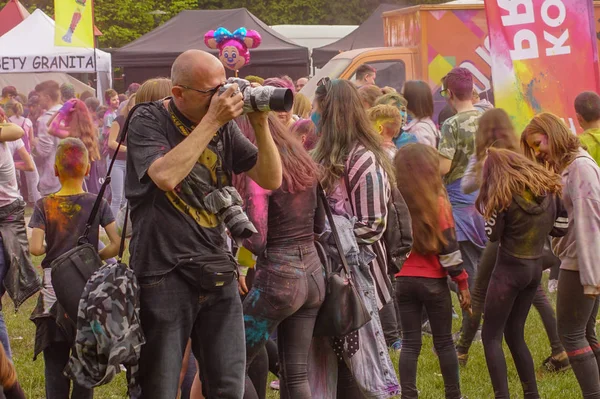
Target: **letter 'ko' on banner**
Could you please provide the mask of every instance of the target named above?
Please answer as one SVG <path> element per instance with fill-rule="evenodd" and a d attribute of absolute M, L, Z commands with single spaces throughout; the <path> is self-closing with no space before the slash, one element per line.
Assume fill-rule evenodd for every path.
<path fill-rule="evenodd" d="M 94 48 L 94 43 L 93 4 L 93 0 L 54 0 L 55 10 L 55 45 L 58 46 Z"/>
<path fill-rule="evenodd" d="M 486 0 L 485 4 L 491 48 L 492 71 L 495 105 L 506 110 L 513 120 L 517 132 L 521 132 L 535 114 L 542 112 L 551 112 L 562 118 L 572 130 L 578 125 L 573 104 L 576 96 L 583 91 L 600 91 L 597 45 L 593 0 Z"/>

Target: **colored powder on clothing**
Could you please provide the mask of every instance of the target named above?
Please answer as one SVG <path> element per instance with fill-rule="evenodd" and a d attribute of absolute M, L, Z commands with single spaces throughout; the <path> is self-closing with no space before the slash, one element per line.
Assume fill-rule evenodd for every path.
<path fill-rule="evenodd" d="M 268 326 L 268 320 L 258 320 L 254 317 L 249 315 L 244 315 L 244 319 L 246 330 L 246 341 L 247 345 L 252 346 L 256 345 L 262 341 L 266 341 L 269 337 Z"/>

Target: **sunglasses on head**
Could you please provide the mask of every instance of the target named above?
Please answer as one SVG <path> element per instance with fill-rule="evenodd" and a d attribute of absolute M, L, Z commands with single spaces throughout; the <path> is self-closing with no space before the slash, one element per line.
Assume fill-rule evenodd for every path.
<path fill-rule="evenodd" d="M 329 87 L 331 83 L 331 79 L 330 78 L 326 76 L 326 77 L 320 79 L 317 83 L 317 87 L 324 86 L 327 88 Z"/>

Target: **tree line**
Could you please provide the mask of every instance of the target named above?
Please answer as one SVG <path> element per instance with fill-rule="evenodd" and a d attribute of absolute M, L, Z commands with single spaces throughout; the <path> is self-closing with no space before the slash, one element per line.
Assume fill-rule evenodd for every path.
<path fill-rule="evenodd" d="M 202 9 L 245 8 L 268 25 L 295 24 L 359 25 L 382 3 L 396 4 L 400 7 L 418 4 L 433 4 L 442 3 L 448 0 L 347 0 L 343 1 L 317 0 L 198 0 L 94 0 L 95 24 L 103 34 L 98 39 L 98 46 L 102 48 L 112 48 L 124 46 L 178 14 L 181 10 Z M 38 7 L 53 18 L 54 12 L 54 0 L 21 0 L 22 4 L 31 12 Z M 4 6 L 8 0 L 0 0 L 0 6 Z"/>

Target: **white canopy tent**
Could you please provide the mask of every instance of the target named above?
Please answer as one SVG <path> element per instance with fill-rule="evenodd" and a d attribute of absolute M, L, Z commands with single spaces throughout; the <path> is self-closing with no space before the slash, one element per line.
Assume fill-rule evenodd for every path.
<path fill-rule="evenodd" d="M 91 48 L 60 47 L 54 45 L 54 21 L 38 8 L 29 17 L 4 35 L 0 37 L 0 75 L 7 73 L 38 74 L 50 72 L 89 73 L 97 72 L 98 94 L 112 86 L 111 54 Z"/>

